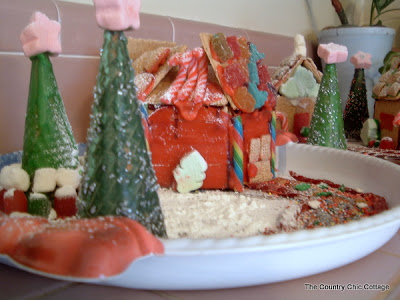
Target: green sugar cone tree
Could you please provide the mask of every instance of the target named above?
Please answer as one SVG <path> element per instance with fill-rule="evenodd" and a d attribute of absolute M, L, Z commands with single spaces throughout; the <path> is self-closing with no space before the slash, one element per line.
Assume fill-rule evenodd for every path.
<path fill-rule="evenodd" d="M 346 104 L 343 116 L 345 132 L 346 137 L 358 140 L 360 140 L 360 132 L 363 126 L 363 124 L 369 117 L 367 100 L 365 79 L 364 70 L 363 68 L 356 68 L 352 82 L 348 98 Z"/>
<path fill-rule="evenodd" d="M 164 221 L 157 192 L 158 185 L 147 148 L 139 105 L 136 95 L 134 83 L 134 73 L 131 61 L 128 54 L 126 37 L 122 31 L 104 31 L 104 41 L 92 108 L 90 127 L 88 133 L 88 142 L 84 172 L 79 198 L 79 214 L 84 217 L 92 217 L 110 215 L 117 215 L 129 217 L 139 222 L 155 235 L 161 237 L 166 237 Z"/>
<path fill-rule="evenodd" d="M 341 107 L 341 102 L 337 77 L 336 65 L 327 63 L 325 68 L 317 98 L 310 126 L 310 131 L 308 139 L 308 144 L 323 146 L 334 148 L 347 149 L 345 137 L 343 117 Z"/>
<path fill-rule="evenodd" d="M 78 157 L 78 147 L 74 138 L 72 131 L 57 84 L 54 74 L 52 64 L 49 58 L 49 53 L 46 52 L 30 57 L 32 63 L 30 83 L 25 125 L 24 140 L 22 162 L 22 168 L 32 177 L 35 171 L 40 168 L 77 168 L 79 164 Z"/>

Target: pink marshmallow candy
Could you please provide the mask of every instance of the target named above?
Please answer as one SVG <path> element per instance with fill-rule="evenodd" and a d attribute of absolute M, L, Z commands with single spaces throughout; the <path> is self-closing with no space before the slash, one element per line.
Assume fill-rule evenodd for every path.
<path fill-rule="evenodd" d="M 360 51 L 357 52 L 357 53 L 350 58 L 350 62 L 354 65 L 356 69 L 368 69 L 370 68 L 372 64 L 371 59 L 371 54 Z"/>
<path fill-rule="evenodd" d="M 320 44 L 317 51 L 318 56 L 324 60 L 326 64 L 330 64 L 337 63 L 345 62 L 347 60 L 348 52 L 347 47 L 340 45 L 332 43 L 328 43 L 330 44 Z"/>
<path fill-rule="evenodd" d="M 54 55 L 61 53 L 61 44 L 59 34 L 60 36 L 61 26 L 59 22 L 51 20 L 44 14 L 40 12 L 35 12 L 31 18 L 31 23 L 21 32 L 20 38 L 25 56 L 30 57 L 45 52 L 49 52 Z"/>
<path fill-rule="evenodd" d="M 114 31 L 121 31 L 133 28 L 134 29 L 138 29 L 140 26 L 140 21 L 139 12 L 141 4 L 141 0 L 93 0 L 95 6 L 96 12 L 96 19 L 99 26 L 104 29 Z"/>

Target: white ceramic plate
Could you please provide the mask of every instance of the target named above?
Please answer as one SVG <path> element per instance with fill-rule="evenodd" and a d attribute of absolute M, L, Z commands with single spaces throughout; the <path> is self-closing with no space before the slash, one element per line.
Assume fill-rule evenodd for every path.
<path fill-rule="evenodd" d="M 348 264 L 373 252 L 391 239 L 400 227 L 400 201 L 399 192 L 400 166 L 375 158 L 347 151 L 304 145 L 290 144 L 287 149 L 287 169 L 312 178 L 327 179 L 354 188 L 359 188 L 366 192 L 372 192 L 385 197 L 391 209 L 380 214 L 358 221 L 332 227 L 268 236 L 261 236 L 242 238 L 192 240 L 190 239 L 164 240 L 165 256 L 149 256 L 136 261 L 123 273 L 114 277 L 91 280 L 59 276 L 36 271 L 17 264 L 5 256 L 0 256 L 0 262 L 37 274 L 58 279 L 134 288 L 172 290 L 230 288 L 277 282 L 315 274 Z"/>

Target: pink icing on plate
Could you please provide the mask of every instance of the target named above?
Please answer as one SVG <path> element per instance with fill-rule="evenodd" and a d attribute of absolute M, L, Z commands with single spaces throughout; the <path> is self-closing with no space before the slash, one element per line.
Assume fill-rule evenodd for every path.
<path fill-rule="evenodd" d="M 29 57 L 42 53 L 46 52 L 50 52 L 52 54 L 59 54 L 61 51 L 61 44 L 59 36 L 61 30 L 61 26 L 59 22 L 51 20 L 44 14 L 40 12 L 35 12 L 31 18 L 31 23 L 21 32 L 20 38 L 23 48 L 23 50 L 26 56 Z"/>
<path fill-rule="evenodd" d="M 371 59 L 371 54 L 360 51 L 357 52 L 357 53 L 350 58 L 350 62 L 358 69 L 368 69 L 370 68 L 372 64 Z"/>
<path fill-rule="evenodd" d="M 346 46 L 330 43 L 328 44 L 320 44 L 317 51 L 318 56 L 324 60 L 327 64 L 339 63 L 347 61 L 348 51 Z"/>
<path fill-rule="evenodd" d="M 134 29 L 138 29 L 140 26 L 140 21 L 139 12 L 141 4 L 141 0 L 93 0 L 95 6 L 96 12 L 96 18 L 98 25 L 104 29 L 115 31 L 121 31 L 133 28 Z"/>

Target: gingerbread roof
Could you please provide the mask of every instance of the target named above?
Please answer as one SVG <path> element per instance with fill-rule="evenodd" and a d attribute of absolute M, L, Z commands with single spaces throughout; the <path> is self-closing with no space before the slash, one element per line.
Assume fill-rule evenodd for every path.
<path fill-rule="evenodd" d="M 141 39 L 128 38 L 128 49 L 130 57 L 133 61 L 132 65 L 135 71 L 135 84 L 138 89 L 138 96 L 140 100 L 144 100 L 145 97 L 154 90 L 170 71 L 173 68 L 167 64 L 166 61 L 175 54 L 186 50 L 187 46 L 183 45 L 180 46 L 173 42 L 162 41 Z"/>
<path fill-rule="evenodd" d="M 372 91 L 373 97 L 377 100 L 400 100 L 400 69 L 395 70 L 391 69 L 385 73 L 381 76 L 378 83 L 374 87 Z"/>
<path fill-rule="evenodd" d="M 380 78 L 378 83 L 374 86 L 372 92 L 372 96 L 377 100 L 400 100 L 400 52 L 389 52 L 384 61 L 384 66 L 379 70 L 384 72 L 383 73 Z"/>
<path fill-rule="evenodd" d="M 275 72 L 272 77 L 272 83 L 277 91 L 279 91 L 280 86 L 289 80 L 292 76 L 296 70 L 298 66 L 302 66 L 308 70 L 312 72 L 318 84 L 320 83 L 322 78 L 322 72 L 320 72 L 312 59 L 295 53 L 288 57 L 283 60 L 278 68 Z"/>

